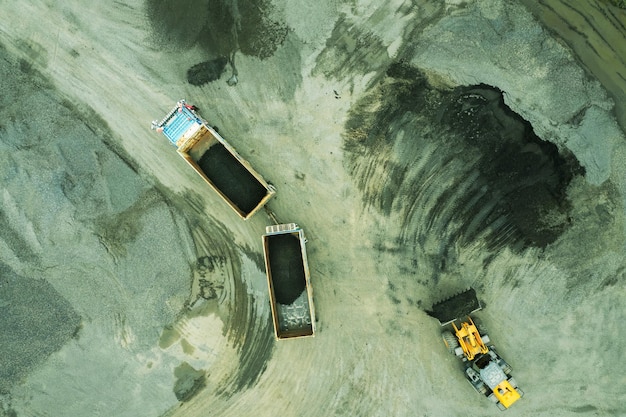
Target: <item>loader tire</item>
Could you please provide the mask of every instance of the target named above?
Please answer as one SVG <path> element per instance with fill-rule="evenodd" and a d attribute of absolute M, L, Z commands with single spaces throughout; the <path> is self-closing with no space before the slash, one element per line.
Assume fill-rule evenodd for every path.
<path fill-rule="evenodd" d="M 503 372 L 509 377 L 512 371 L 512 370 L 511 366 L 506 363 L 505 363 L 503 367 L 502 368 Z"/>
<path fill-rule="evenodd" d="M 487 386 L 483 383 L 482 383 L 477 387 L 475 387 L 476 391 L 481 394 L 483 395 L 487 395 L 488 389 L 487 391 Z"/>
<path fill-rule="evenodd" d="M 442 334 L 442 336 L 444 343 L 450 352 L 450 353 L 454 354 L 457 347 L 459 347 L 459 343 L 457 338 L 451 332 L 447 331 Z"/>

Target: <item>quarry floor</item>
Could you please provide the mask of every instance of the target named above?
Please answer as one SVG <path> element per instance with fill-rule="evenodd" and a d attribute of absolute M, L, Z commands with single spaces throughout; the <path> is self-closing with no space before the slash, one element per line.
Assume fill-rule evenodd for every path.
<path fill-rule="evenodd" d="M 563 2 L 511 1 L 293 1 L 132 1 L 85 4 L 36 0 L 0 4 L 0 409 L 0 416 L 498 416 L 500 411 L 465 382 L 460 361 L 445 351 L 439 323 L 426 313 L 434 302 L 473 286 L 484 308 L 477 314 L 526 395 L 506 413 L 510 416 L 626 416 L 625 286 L 626 106 L 626 12 L 596 0 L 575 7 Z M 164 136 L 150 130 L 150 121 L 162 118 L 181 97 L 198 106 L 199 112 L 278 192 L 265 209 L 244 222 L 189 167 Z M 298 224 L 305 230 L 317 321 L 315 338 L 274 341 L 260 235 L 273 221 Z"/>

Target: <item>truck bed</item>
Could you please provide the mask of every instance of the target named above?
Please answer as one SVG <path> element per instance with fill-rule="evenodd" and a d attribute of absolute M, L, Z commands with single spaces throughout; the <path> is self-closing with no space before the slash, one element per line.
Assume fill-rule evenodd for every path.
<path fill-rule="evenodd" d="M 228 201 L 238 209 L 239 214 L 246 218 L 250 216 L 264 201 L 269 192 L 268 188 L 260 181 L 246 167 L 225 145 L 212 135 L 210 131 L 206 129 L 205 134 L 188 154 L 190 158 L 202 172 L 213 187 Z"/>
<path fill-rule="evenodd" d="M 281 339 L 306 336 L 313 336 L 315 328 L 312 292 L 306 255 L 304 234 L 296 224 L 269 226 L 268 231 L 263 237 L 263 241 L 266 270 L 276 338 Z"/>

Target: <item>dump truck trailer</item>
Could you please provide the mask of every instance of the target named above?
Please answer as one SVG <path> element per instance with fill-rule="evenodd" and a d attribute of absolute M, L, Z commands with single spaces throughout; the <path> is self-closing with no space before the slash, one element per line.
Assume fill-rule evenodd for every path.
<path fill-rule="evenodd" d="M 179 100 L 176 105 L 160 122 L 156 120 L 152 122 L 152 129 L 164 134 L 177 149 L 179 154 L 205 181 L 212 189 L 216 191 L 231 208 L 244 220 L 250 217 L 266 204 L 275 193 L 274 187 L 266 182 L 260 174 L 255 171 L 219 133 L 197 114 L 195 107 L 187 104 L 185 100 Z"/>
<path fill-rule="evenodd" d="M 313 301 L 313 297 L 306 251 L 306 240 L 303 230 L 295 223 L 266 226 L 266 232 L 262 237 L 265 264 L 271 309 L 276 339 L 280 340 L 299 337 L 314 336 L 315 332 L 315 313 Z"/>
<path fill-rule="evenodd" d="M 484 328 L 475 322 L 469 315 L 480 310 L 481 306 L 474 289 L 470 288 L 446 300 L 436 303 L 428 313 L 439 320 L 441 324 L 445 329 L 442 334 L 443 342 L 450 352 L 462 360 L 464 365 L 466 378 L 477 392 L 485 396 L 503 410 L 508 408 L 521 398 L 524 394 L 511 374 L 511 367 L 497 352 Z"/>

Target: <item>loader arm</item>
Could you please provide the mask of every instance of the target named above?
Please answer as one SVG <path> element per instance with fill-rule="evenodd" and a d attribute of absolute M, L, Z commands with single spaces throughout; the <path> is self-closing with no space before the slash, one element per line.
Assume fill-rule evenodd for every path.
<path fill-rule="evenodd" d="M 468 317 L 468 322 L 462 322 L 460 328 L 453 322 L 452 324 L 454 328 L 456 336 L 466 358 L 471 361 L 478 354 L 486 354 L 489 350 L 483 341 L 481 336 L 476 326 L 471 317 Z"/>

